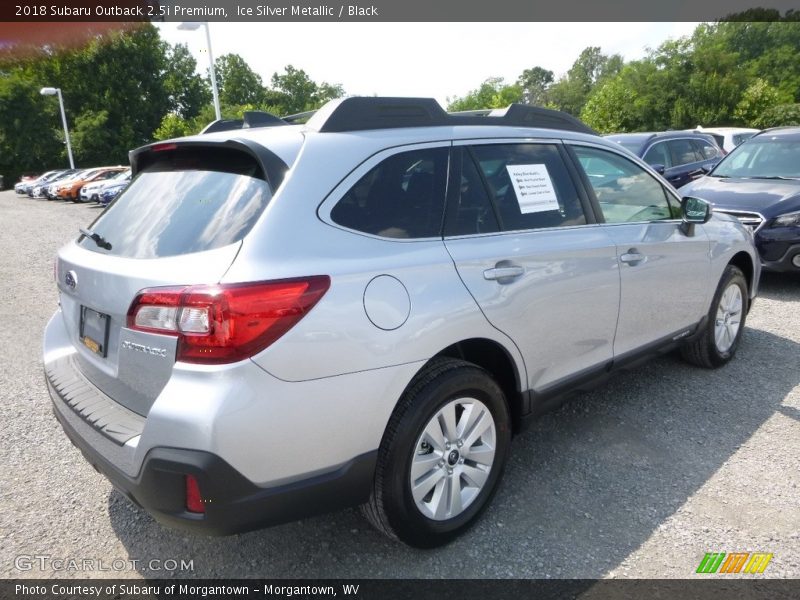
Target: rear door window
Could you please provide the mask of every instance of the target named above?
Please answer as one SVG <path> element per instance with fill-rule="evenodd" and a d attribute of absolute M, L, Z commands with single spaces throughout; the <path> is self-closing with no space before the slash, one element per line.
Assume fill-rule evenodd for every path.
<path fill-rule="evenodd" d="M 669 140 L 667 144 L 670 151 L 673 166 L 679 166 L 704 160 L 695 149 L 691 139 L 677 139 L 675 140 Z"/>
<path fill-rule="evenodd" d="M 449 154 L 448 148 L 426 148 L 397 153 L 387 158 L 369 171 L 339 200 L 330 213 L 330 217 L 334 223 L 356 231 L 389 238 L 407 239 L 439 237 L 441 233 Z"/>
<path fill-rule="evenodd" d="M 493 144 L 472 146 L 471 150 L 494 202 L 502 231 L 509 231 L 559 227 L 586 224 L 586 218 L 575 186 L 556 146 L 551 144 Z"/>
<path fill-rule="evenodd" d="M 90 226 L 91 230 L 101 236 L 111 245 L 111 249 L 102 249 L 92 240 L 81 237 L 78 244 L 89 250 L 125 257 L 142 259 L 175 256 L 214 249 L 240 241 L 250 230 L 271 199 L 271 190 L 257 161 L 245 153 L 221 149 L 210 151 L 188 150 L 169 152 L 148 165 Z"/>

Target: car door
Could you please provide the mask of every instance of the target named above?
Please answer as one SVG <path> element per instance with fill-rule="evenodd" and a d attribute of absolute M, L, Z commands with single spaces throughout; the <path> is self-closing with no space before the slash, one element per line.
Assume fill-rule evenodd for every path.
<path fill-rule="evenodd" d="M 677 197 L 644 168 L 621 154 L 609 149 L 575 143 L 570 146 L 582 170 L 596 209 L 604 222 L 601 228 L 616 245 L 621 289 L 619 317 L 614 344 L 615 361 L 646 346 L 684 335 L 706 314 L 709 305 L 708 282 L 711 272 L 708 238 L 702 226 L 696 226 L 686 234 L 679 218 L 680 210 Z"/>
<path fill-rule="evenodd" d="M 558 388 L 578 375 L 605 368 L 613 357 L 613 339 L 618 310 L 619 290 L 615 246 L 604 232 L 594 224 L 587 196 L 581 197 L 570 172 L 569 159 L 560 143 L 548 141 L 483 140 L 474 142 L 456 142 L 445 227 L 445 243 L 461 279 L 491 324 L 514 340 L 524 358 L 528 374 L 527 388 L 541 394 Z"/>

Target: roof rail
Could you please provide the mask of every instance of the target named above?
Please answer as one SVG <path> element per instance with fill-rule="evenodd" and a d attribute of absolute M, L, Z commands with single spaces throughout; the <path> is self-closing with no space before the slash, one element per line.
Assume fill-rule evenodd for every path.
<path fill-rule="evenodd" d="M 304 123 L 314 115 L 318 111 L 312 110 L 289 115 L 282 117 L 283 120 L 289 124 Z"/>
<path fill-rule="evenodd" d="M 240 119 L 219 119 L 211 122 L 199 133 L 204 134 L 237 129 L 241 129 L 244 121 Z"/>
<path fill-rule="evenodd" d="M 341 132 L 379 129 L 444 125 L 448 115 L 433 98 L 356 97 L 349 97 L 328 102 L 307 122 L 307 126 L 320 132 Z"/>
<path fill-rule="evenodd" d="M 242 128 L 269 127 L 287 125 L 286 121 L 270 113 L 262 111 L 245 111 L 243 115 L 243 123 Z"/>
<path fill-rule="evenodd" d="M 448 113 L 432 98 L 368 97 L 350 97 L 329 102 L 314 114 L 307 122 L 307 127 L 320 132 L 342 132 L 381 129 L 450 125 L 496 125 L 564 130 L 588 134 L 597 135 L 595 131 L 579 120 L 564 112 L 521 104 L 512 104 L 505 109 L 483 110 Z"/>
<path fill-rule="evenodd" d="M 242 119 L 221 119 L 213 121 L 200 132 L 202 134 L 247 128 L 268 127 L 287 125 L 287 121 L 270 113 L 263 111 L 245 111 Z"/>

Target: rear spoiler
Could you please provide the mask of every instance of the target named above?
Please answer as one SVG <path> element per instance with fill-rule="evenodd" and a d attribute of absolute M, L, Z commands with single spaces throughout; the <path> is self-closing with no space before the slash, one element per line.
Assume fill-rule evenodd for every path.
<path fill-rule="evenodd" d="M 261 168 L 268 184 L 273 192 L 280 186 L 288 169 L 286 163 L 270 150 L 262 145 L 247 139 L 237 139 L 218 141 L 190 139 L 158 142 L 137 148 L 129 152 L 129 157 L 131 168 L 131 177 L 134 178 L 139 172 L 155 162 L 162 156 L 185 149 L 189 150 L 206 149 L 210 151 L 221 150 L 243 153 L 253 158 Z"/>

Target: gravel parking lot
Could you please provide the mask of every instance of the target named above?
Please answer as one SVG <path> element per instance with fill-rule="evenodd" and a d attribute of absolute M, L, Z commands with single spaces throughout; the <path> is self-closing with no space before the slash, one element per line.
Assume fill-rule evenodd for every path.
<path fill-rule="evenodd" d="M 3 366 L 0 392 L 0 577 L 133 577 L 156 576 L 216 577 L 591 578 L 606 577 L 691 578 L 705 552 L 765 551 L 775 555 L 762 577 L 800 577 L 800 276 L 765 276 L 736 360 L 719 371 L 703 371 L 668 355 L 619 376 L 603 387 L 584 394 L 540 420 L 514 442 L 508 470 L 496 500 L 476 527 L 449 547 L 419 552 L 388 541 L 371 529 L 354 509 L 235 537 L 205 538 L 165 529 L 129 503 L 83 460 L 52 416 L 40 358 L 41 333 L 57 302 L 51 267 L 56 250 L 98 215 L 97 207 L 15 197 L 14 192 L 0 192 L 0 277 L 2 287 L 0 352 Z M 55 559 L 102 559 L 108 570 L 87 572 L 66 569 L 59 563 L 24 558 L 45 555 Z M 192 561 L 192 569 L 169 572 L 170 561 Z"/>

